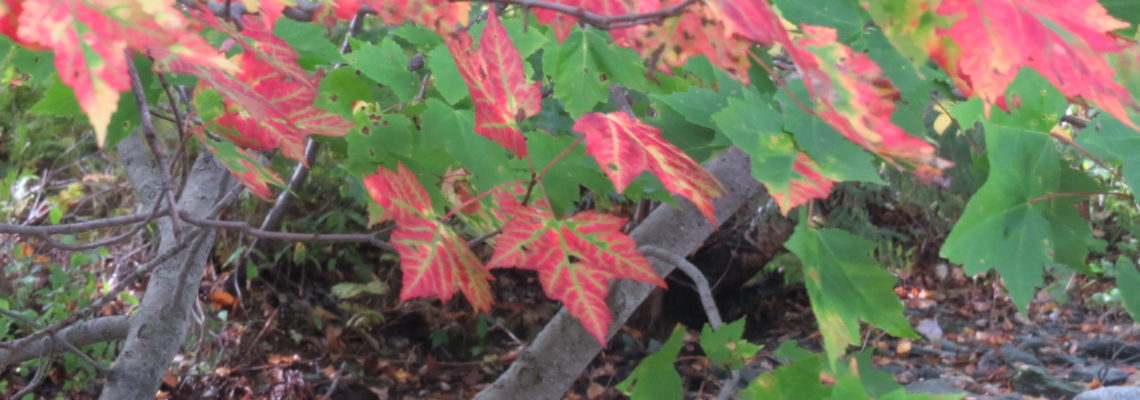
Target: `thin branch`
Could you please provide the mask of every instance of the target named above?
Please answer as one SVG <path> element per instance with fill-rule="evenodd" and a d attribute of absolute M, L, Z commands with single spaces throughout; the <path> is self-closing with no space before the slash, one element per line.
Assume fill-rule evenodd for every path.
<path fill-rule="evenodd" d="M 244 221 L 229 221 L 200 218 L 182 214 L 181 219 L 195 226 L 210 228 L 218 228 L 238 231 L 260 239 L 267 239 L 324 243 L 337 242 L 369 243 L 387 251 L 395 251 L 394 247 L 389 243 L 378 238 L 377 233 L 351 234 L 292 233 L 288 232 L 269 231 L 253 227 Z"/>
<path fill-rule="evenodd" d="M 145 221 L 149 219 L 152 213 L 139 213 L 125 216 L 111 217 L 88 221 L 65 224 L 30 226 L 14 224 L 0 224 L 0 233 L 5 233 L 25 235 L 40 235 L 73 234 L 98 229 L 121 226 Z M 157 215 L 166 215 L 166 209 L 162 209 Z"/>
<path fill-rule="evenodd" d="M 41 352 L 40 361 L 33 379 L 22 389 L 12 396 L 13 399 L 19 399 L 35 390 L 42 382 L 47 370 L 51 368 L 50 361 L 54 352 L 55 342 L 54 338 L 48 347 Z"/>
<path fill-rule="evenodd" d="M 582 22 L 604 30 L 608 30 L 659 21 L 669 17 L 681 14 L 689 6 L 700 0 L 686 0 L 679 3 L 650 12 L 608 16 L 595 13 L 584 8 L 552 2 L 539 0 L 451 0 L 457 2 L 467 1 L 518 5 L 527 8 L 538 8 L 550 10 L 573 16 Z"/>
<path fill-rule="evenodd" d="M 1095 163 L 1111 173 L 1119 182 L 1125 182 L 1125 181 L 1118 171 L 1105 161 L 1095 156 L 1066 136 L 1051 132 L 1050 136 L 1076 149 L 1083 155 L 1091 160 Z"/>
<path fill-rule="evenodd" d="M 698 268 L 683 257 L 679 256 L 659 247 L 650 245 L 639 246 L 638 250 L 643 254 L 673 265 L 687 275 L 693 280 L 709 322 L 714 331 L 724 324 L 714 299 L 707 279 Z"/>
<path fill-rule="evenodd" d="M 157 164 L 165 193 L 165 199 L 171 215 L 172 231 L 174 238 L 178 239 L 181 234 L 181 227 L 176 206 L 169 167 L 166 163 L 165 154 L 159 146 L 148 103 L 137 68 L 133 61 L 133 55 L 129 49 L 124 51 L 128 61 L 128 71 L 132 88 L 140 114 L 140 120 L 145 139 L 151 150 Z"/>

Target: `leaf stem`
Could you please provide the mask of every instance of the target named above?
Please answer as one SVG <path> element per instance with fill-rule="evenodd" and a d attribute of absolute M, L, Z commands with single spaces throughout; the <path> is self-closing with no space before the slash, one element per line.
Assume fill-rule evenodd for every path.
<path fill-rule="evenodd" d="M 1051 132 L 1050 136 L 1076 149 L 1084 156 L 1111 173 L 1119 182 L 1125 182 L 1123 178 L 1118 171 L 1105 161 L 1093 155 L 1081 146 L 1077 144 L 1069 138 L 1059 134 Z"/>
<path fill-rule="evenodd" d="M 1049 193 L 1029 200 L 1029 203 L 1032 204 L 1057 198 L 1072 197 L 1101 195 L 1112 196 L 1127 199 L 1132 199 L 1132 196 L 1124 193 L 1116 192 L 1064 192 L 1060 193 Z"/>
<path fill-rule="evenodd" d="M 518 185 L 527 183 L 529 181 L 523 180 L 515 180 L 507 182 L 498 185 L 473 197 L 454 207 L 439 220 L 443 221 L 449 220 L 457 211 L 463 209 L 472 204 L 493 193 L 510 186 Z"/>

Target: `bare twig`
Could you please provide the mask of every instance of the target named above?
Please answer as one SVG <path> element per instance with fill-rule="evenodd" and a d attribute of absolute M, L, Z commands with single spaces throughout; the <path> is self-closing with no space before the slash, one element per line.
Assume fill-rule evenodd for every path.
<path fill-rule="evenodd" d="M 165 215 L 165 210 L 161 210 L 162 202 L 156 202 L 155 207 L 149 215 L 139 224 L 127 232 L 110 238 L 95 241 L 76 245 L 64 243 L 56 240 L 52 238 L 50 233 L 32 231 L 26 235 L 38 237 L 52 247 L 69 251 L 77 251 L 101 247 L 113 244 L 127 239 L 133 236 L 152 221 L 160 216 Z M 59 227 L 59 225 L 50 225 L 48 226 L 34 226 L 30 227 L 20 226 L 15 226 L 18 228 L 38 228 Z M 4 232 L 4 227 L 0 225 L 0 232 Z"/>
<path fill-rule="evenodd" d="M 683 272 L 690 277 L 693 281 L 711 326 L 714 331 L 724 324 L 712 294 L 710 286 L 707 279 L 698 268 L 683 257 L 672 253 L 659 247 L 650 245 L 644 245 L 637 248 L 641 253 L 672 265 Z"/>
<path fill-rule="evenodd" d="M 41 354 L 40 361 L 33 379 L 23 388 L 12 396 L 13 399 L 19 399 L 35 390 L 42 382 L 47 370 L 51 368 L 50 361 L 54 353 L 55 340 L 52 340 L 50 344 Z"/>
<path fill-rule="evenodd" d="M 475 1 L 491 3 L 508 4 L 516 5 L 528 8 L 540 8 L 554 11 L 573 16 L 583 22 L 603 30 L 615 29 L 659 21 L 669 17 L 679 15 L 689 6 L 699 1 L 697 0 L 687 0 L 651 12 L 637 13 L 609 16 L 598 14 L 581 7 L 540 0 L 451 0 L 455 1 Z"/>
<path fill-rule="evenodd" d="M 268 231 L 254 227 L 245 222 L 239 221 L 230 221 L 199 218 L 187 215 L 182 215 L 182 219 L 189 223 L 200 227 L 219 228 L 239 231 L 257 238 L 293 241 L 316 242 L 322 243 L 341 242 L 369 243 L 387 251 L 395 251 L 394 247 L 389 243 L 378 238 L 378 232 L 358 234 L 332 234 L 310 233 L 296 233 L 272 231 Z"/>
<path fill-rule="evenodd" d="M 132 89 L 140 114 L 140 123 L 147 143 L 156 161 L 163 187 L 165 200 L 169 209 L 174 236 L 177 240 L 181 234 L 181 226 L 178 216 L 169 166 L 166 162 L 165 154 L 159 145 L 152 119 L 149 106 L 137 68 L 133 61 L 133 55 L 129 49 L 124 52 L 128 61 L 128 71 Z"/>

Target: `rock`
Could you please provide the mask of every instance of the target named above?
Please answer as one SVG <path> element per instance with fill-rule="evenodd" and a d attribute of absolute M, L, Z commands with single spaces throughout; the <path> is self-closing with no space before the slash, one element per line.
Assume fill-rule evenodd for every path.
<path fill-rule="evenodd" d="M 1140 346 L 1126 343 L 1118 339 L 1112 338 L 1096 338 L 1078 343 L 1078 348 L 1082 353 L 1098 357 L 1109 359 L 1134 359 L 1140 356 Z"/>
<path fill-rule="evenodd" d="M 1122 386 L 1115 386 L 1113 387 L 1105 387 L 1092 390 L 1081 393 L 1072 400 L 1140 400 L 1140 387 L 1130 386 L 1126 387 Z"/>
<path fill-rule="evenodd" d="M 1020 338 L 1020 348 L 1027 351 L 1034 352 L 1038 351 L 1039 349 L 1053 345 L 1052 341 L 1047 341 L 1041 338 L 1034 336 L 1027 335 Z"/>
<path fill-rule="evenodd" d="M 928 365 L 924 365 L 919 368 L 917 375 L 919 379 L 923 379 L 928 380 L 934 379 L 941 378 L 942 375 L 947 373 L 947 371 L 935 368 Z"/>
<path fill-rule="evenodd" d="M 1002 357 L 1004 361 L 1012 366 L 1016 366 L 1017 363 L 1021 363 L 1036 366 L 1042 366 L 1044 365 L 1041 360 L 1029 352 L 1018 348 L 1008 343 L 1001 346 Z"/>
<path fill-rule="evenodd" d="M 933 394 L 965 394 L 966 391 L 951 384 L 950 380 L 946 379 L 927 379 L 929 380 L 917 381 L 909 384 L 905 386 L 906 391 L 910 393 Z"/>
<path fill-rule="evenodd" d="M 957 353 L 962 351 L 962 346 L 952 341 L 944 339 L 939 339 L 936 343 L 942 350 Z"/>
<path fill-rule="evenodd" d="M 1094 364 L 1075 367 L 1070 374 L 1069 379 L 1085 381 L 1091 381 L 1095 378 L 1099 378 L 1106 385 L 1116 385 L 1124 383 L 1128 377 L 1127 373 L 1120 369 L 1112 367 L 1105 368 L 1104 364 L 1098 365 Z"/>
<path fill-rule="evenodd" d="M 1086 361 L 1082 358 L 1066 354 L 1061 354 L 1045 354 L 1040 357 L 1041 360 L 1050 365 L 1080 365 Z"/>
<path fill-rule="evenodd" d="M 1034 396 L 1042 396 L 1050 398 L 1070 398 L 1081 392 L 1084 388 L 1080 385 L 1056 378 L 1049 375 L 1046 370 L 1040 367 L 1028 365 L 1019 366 L 1012 379 L 1012 388 L 1019 393 Z"/>
<path fill-rule="evenodd" d="M 979 400 L 1023 400 L 1023 396 L 1019 394 L 1004 394 L 997 396 L 984 396 L 979 398 Z"/>

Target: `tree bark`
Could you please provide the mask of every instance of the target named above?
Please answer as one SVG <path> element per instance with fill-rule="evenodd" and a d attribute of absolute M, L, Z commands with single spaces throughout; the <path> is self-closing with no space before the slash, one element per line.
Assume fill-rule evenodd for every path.
<path fill-rule="evenodd" d="M 603 347 L 563 308 L 544 328 L 518 360 L 490 386 L 481 391 L 474 400 L 521 399 L 533 400 L 560 399 Z M 705 217 L 686 201 L 677 198 L 681 208 L 664 205 L 657 208 L 631 235 L 639 245 L 651 245 L 683 256 L 695 251 L 714 230 Z M 706 169 L 716 176 L 725 187 L 726 193 L 714 203 L 718 224 L 722 223 L 739 209 L 767 193 L 761 184 L 751 177 L 748 157 L 738 149 L 732 148 L 706 165 Z M 656 286 L 622 279 L 613 286 L 607 302 L 614 315 L 607 337 L 611 337 L 625 322 Z M 658 273 L 663 277 L 670 272 L 675 266 L 651 258 Z"/>
<path fill-rule="evenodd" d="M 200 278 L 214 240 L 213 231 L 204 232 L 197 244 L 189 246 L 155 269 L 149 279 L 146 292 L 135 315 L 131 317 L 125 343 L 111 370 L 100 398 L 106 400 L 154 399 L 160 381 L 182 343 L 189 326 L 189 316 L 197 297 Z M 177 206 L 179 213 L 204 218 L 224 196 L 229 185 L 229 172 L 207 151 L 203 151 L 195 162 Z M 163 182 L 159 178 L 158 169 L 147 147 L 136 131 L 118 145 L 118 150 L 142 209 L 151 209 L 162 197 Z M 178 245 L 169 216 L 158 220 L 160 236 L 159 253 Z M 185 239 L 190 231 L 198 228 L 182 223 L 183 231 L 176 237 Z"/>

